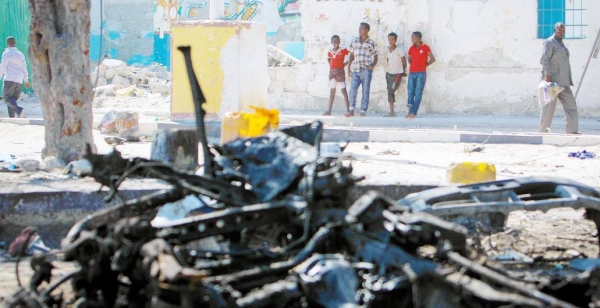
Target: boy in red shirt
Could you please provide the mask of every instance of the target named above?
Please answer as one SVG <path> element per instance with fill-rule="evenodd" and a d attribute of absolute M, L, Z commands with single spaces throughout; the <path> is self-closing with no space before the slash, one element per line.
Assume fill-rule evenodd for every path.
<path fill-rule="evenodd" d="M 340 37 L 337 35 L 333 35 L 331 39 L 332 49 L 329 50 L 328 55 L 328 61 L 330 65 L 329 80 L 330 92 L 329 109 L 321 115 L 331 115 L 332 108 L 335 97 L 336 87 L 339 85 L 345 100 L 346 107 L 346 111 L 349 112 L 349 101 L 345 83 L 345 72 L 344 67 L 348 64 L 344 60 L 349 53 L 348 49 L 339 47 L 340 43 Z"/>
<path fill-rule="evenodd" d="M 411 119 L 416 117 L 421 101 L 426 79 L 426 68 L 436 61 L 429 47 L 422 42 L 422 34 L 417 31 L 412 33 L 411 38 L 413 44 L 408 51 L 408 62 L 410 65 L 407 90 L 408 94 L 408 100 L 407 105 L 409 111 L 405 118 Z"/>

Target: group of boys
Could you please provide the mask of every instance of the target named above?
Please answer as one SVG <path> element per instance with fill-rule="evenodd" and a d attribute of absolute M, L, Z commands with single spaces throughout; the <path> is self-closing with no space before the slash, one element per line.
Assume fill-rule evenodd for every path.
<path fill-rule="evenodd" d="M 355 110 L 358 88 L 362 87 L 362 96 L 359 115 L 365 117 L 368 108 L 370 92 L 370 85 L 374 68 L 378 61 L 377 43 L 368 36 L 370 28 L 369 24 L 362 22 L 359 27 L 359 37 L 354 39 L 348 49 L 340 46 L 340 37 L 334 34 L 331 39 L 332 48 L 328 53 L 328 61 L 330 65 L 329 81 L 330 89 L 330 96 L 328 110 L 322 115 L 331 115 L 336 89 L 339 85 L 345 100 L 346 110 L 345 117 L 351 117 L 355 115 Z M 408 77 L 408 99 L 407 103 L 408 111 L 405 117 L 411 119 L 416 117 L 421 101 L 426 78 L 426 68 L 433 63 L 435 59 L 429 47 L 422 42 L 422 34 L 414 31 L 411 36 L 412 44 L 408 51 L 408 64 L 410 65 Z M 385 53 L 385 64 L 389 111 L 384 116 L 395 117 L 394 104 L 396 100 L 395 94 L 399 87 L 403 76 L 406 76 L 406 69 L 407 61 L 405 53 L 397 45 L 398 34 L 392 32 L 388 36 L 388 47 Z M 347 92 L 345 82 L 345 66 L 349 67 L 348 76 L 352 78 L 350 93 Z M 349 54 L 349 61 L 345 62 L 345 56 Z"/>

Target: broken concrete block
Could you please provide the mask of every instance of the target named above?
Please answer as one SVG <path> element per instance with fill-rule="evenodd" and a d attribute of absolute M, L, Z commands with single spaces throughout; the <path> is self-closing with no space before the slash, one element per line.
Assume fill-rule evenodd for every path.
<path fill-rule="evenodd" d="M 104 86 L 108 84 L 108 81 L 103 77 L 99 77 L 96 83 L 96 87 L 99 87 Z M 96 79 L 92 79 L 93 83 L 95 80 Z"/>
<path fill-rule="evenodd" d="M 133 77 L 133 83 L 142 87 L 146 87 L 150 86 L 150 81 L 148 77 L 148 76 L 138 74 Z"/>
<path fill-rule="evenodd" d="M 157 82 L 150 85 L 150 90 L 153 92 L 151 93 L 169 94 L 171 90 L 170 88 L 170 84 L 169 84 Z"/>
<path fill-rule="evenodd" d="M 121 68 L 116 68 L 116 72 L 115 74 L 119 76 L 127 78 L 131 76 L 131 70 L 127 67 L 119 67 Z"/>
<path fill-rule="evenodd" d="M 108 85 L 100 86 L 95 88 L 96 95 L 103 95 L 112 96 L 116 95 L 116 91 L 124 87 L 120 85 L 110 84 Z"/>
<path fill-rule="evenodd" d="M 105 77 L 107 80 L 111 80 L 116 74 L 116 69 L 112 68 L 109 68 L 105 73 Z"/>
<path fill-rule="evenodd" d="M 104 66 L 108 68 L 112 68 L 127 67 L 127 64 L 123 61 L 115 59 L 104 59 L 101 64 L 101 66 Z"/>
<path fill-rule="evenodd" d="M 47 171 L 52 171 L 56 169 L 60 169 L 64 168 L 65 164 L 62 160 L 53 156 L 49 156 L 44 159 L 44 160 L 41 166 L 41 169 Z"/>
<path fill-rule="evenodd" d="M 156 73 L 151 71 L 147 68 L 143 68 L 137 73 L 148 77 L 157 77 L 157 75 Z"/>
<path fill-rule="evenodd" d="M 126 78 L 118 75 L 115 75 L 112 79 L 112 84 L 121 85 L 126 87 L 130 86 L 130 82 L 129 79 Z"/>
<path fill-rule="evenodd" d="M 145 68 L 146 69 L 151 72 L 155 73 L 156 77 L 165 80 L 171 80 L 171 76 L 166 67 L 158 64 L 154 64 L 150 66 Z"/>

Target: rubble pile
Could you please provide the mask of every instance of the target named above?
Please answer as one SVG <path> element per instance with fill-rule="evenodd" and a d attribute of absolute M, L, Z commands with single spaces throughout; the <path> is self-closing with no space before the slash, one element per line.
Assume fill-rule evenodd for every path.
<path fill-rule="evenodd" d="M 107 201 L 119 195 L 119 185 L 129 177 L 150 177 L 164 180 L 172 185 L 172 189 L 150 194 L 89 215 L 74 225 L 63 240 L 61 252 L 36 256 L 30 260 L 35 272 L 28 287 L 15 294 L 9 301 L 9 307 L 233 307 L 594 307 L 600 307 L 600 269 L 585 266 L 581 271 L 550 271 L 556 264 L 547 260 L 505 261 L 489 258 L 490 248 L 481 239 L 482 230 L 502 230 L 507 213 L 517 210 L 547 210 L 559 207 L 585 208 L 589 219 L 600 224 L 600 192 L 590 187 L 558 179 L 530 178 L 437 188 L 410 195 L 396 202 L 373 190 L 355 200 L 348 200 L 349 193 L 362 178 L 352 175 L 352 166 L 334 151 L 321 151 L 322 122 L 270 132 L 265 136 L 235 140 L 221 146 L 208 144 L 201 138 L 204 157 L 203 173 L 189 173 L 160 162 L 140 158 L 124 159 L 117 150 L 109 155 L 86 154 L 92 169 L 89 176 L 110 189 Z M 51 281 L 53 262 L 58 259 L 76 263 L 78 269 L 57 281 Z M 54 289 L 69 280 L 75 290 L 70 298 L 55 293 Z M 203 119 L 199 117 L 199 132 L 203 132 Z M 192 90 L 201 98 L 199 87 Z"/>
<path fill-rule="evenodd" d="M 147 91 L 166 95 L 170 94 L 170 74 L 164 66 L 157 64 L 142 68 L 133 66 L 128 66 L 124 61 L 113 59 L 104 59 L 101 64 L 94 69 L 91 73 L 90 78 L 95 87 L 96 93 L 100 95 L 140 96 Z"/>

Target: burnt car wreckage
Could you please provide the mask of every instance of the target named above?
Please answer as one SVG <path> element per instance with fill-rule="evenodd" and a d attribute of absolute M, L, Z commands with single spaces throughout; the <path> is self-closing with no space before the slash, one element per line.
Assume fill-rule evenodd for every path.
<path fill-rule="evenodd" d="M 322 126 L 319 122 L 272 132 L 262 137 L 239 139 L 221 146 L 208 145 L 204 131 L 203 95 L 193 72 L 189 48 L 181 48 L 185 56 L 194 97 L 197 116 L 198 137 L 204 151 L 204 175 L 198 175 L 175 169 L 164 163 L 138 158 L 124 160 L 116 150 L 110 155 L 86 155 L 93 167 L 91 176 L 112 190 L 107 198 L 117 197 L 119 184 L 130 176 L 154 177 L 169 182 L 173 188 L 121 203 L 88 216 L 74 225 L 62 243 L 61 252 L 31 257 L 31 265 L 35 271 L 29 286 L 16 293 L 8 302 L 11 307 L 406 307 L 600 307 L 600 271 L 595 269 L 554 279 L 534 279 L 488 258 L 475 239 L 476 224 L 484 221 L 492 228 L 501 229 L 508 213 L 515 210 L 546 210 L 558 207 L 585 208 L 589 219 L 600 224 L 600 193 L 595 189 L 572 182 L 542 178 L 529 178 L 438 188 L 410 195 L 398 202 L 376 192 L 369 192 L 353 202 L 347 201 L 347 193 L 361 178 L 352 175 L 352 167 L 337 156 L 319 155 Z M 211 211 L 159 224 L 151 222 L 162 205 L 182 199 L 189 195 L 202 196 Z M 76 263 L 78 269 L 41 289 L 42 282 L 50 282 L 53 261 L 59 259 Z M 55 294 L 56 286 L 71 281 L 75 296 L 67 300 Z M 422 254 L 422 247 L 428 247 L 432 253 Z M 469 218 L 457 223 L 456 217 Z"/>

